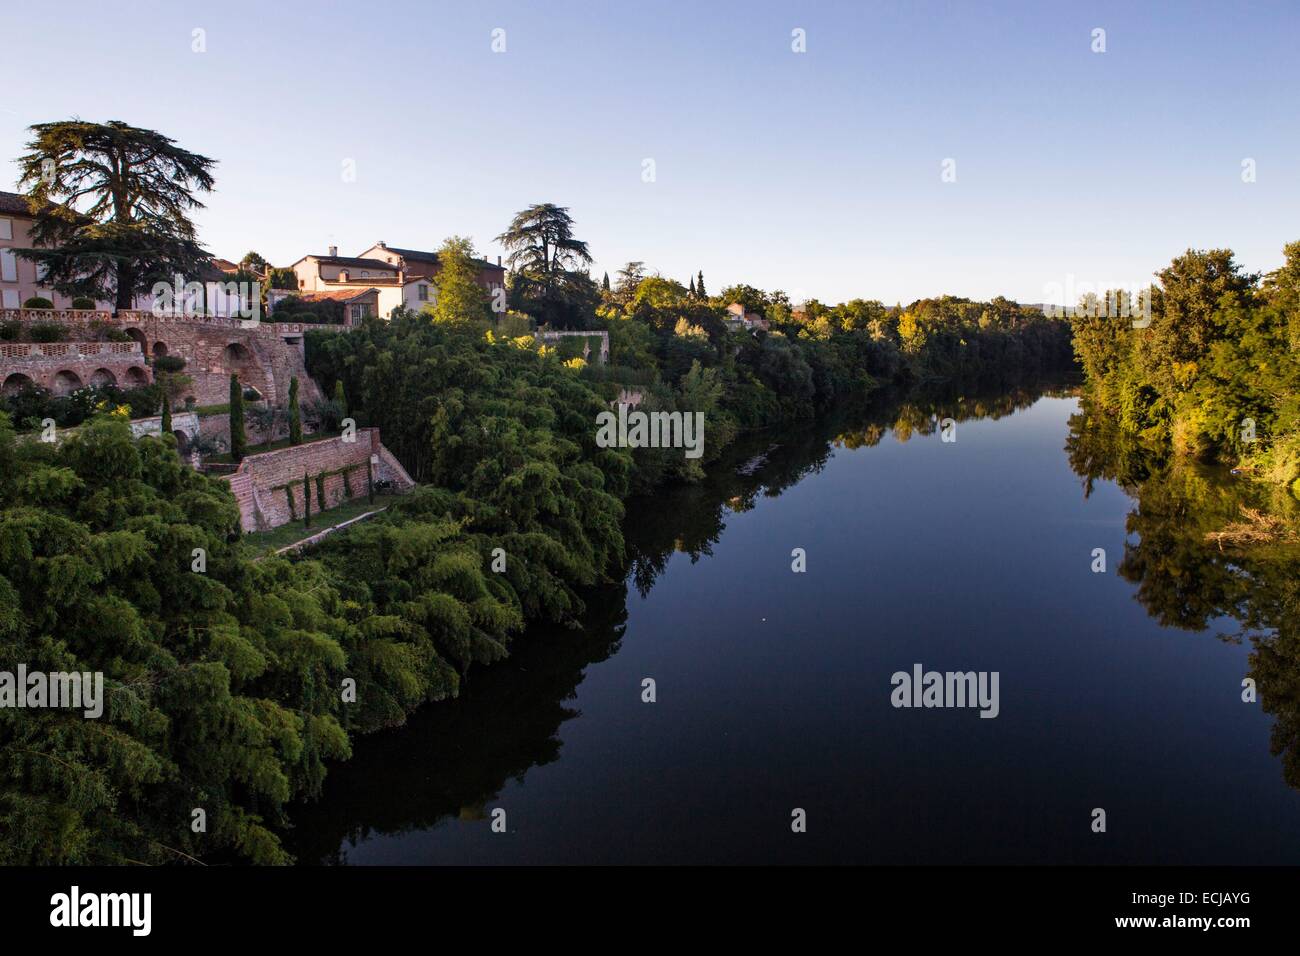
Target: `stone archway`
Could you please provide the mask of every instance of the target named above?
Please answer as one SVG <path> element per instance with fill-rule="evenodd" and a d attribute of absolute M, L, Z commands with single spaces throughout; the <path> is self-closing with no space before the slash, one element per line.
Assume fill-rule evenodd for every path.
<path fill-rule="evenodd" d="M 104 368 L 99 368 L 94 371 L 91 376 L 90 381 L 91 386 L 97 387 L 110 386 L 116 386 L 117 382 L 116 376 L 111 370 Z"/>
<path fill-rule="evenodd" d="M 153 345 L 151 351 L 151 355 L 155 358 L 168 355 L 168 348 L 165 342 L 157 341 Z"/>
<path fill-rule="evenodd" d="M 190 437 L 182 430 L 176 428 L 172 433 L 176 439 L 178 452 L 182 455 L 188 455 L 191 443 Z"/>
<path fill-rule="evenodd" d="M 222 354 L 222 362 L 226 372 L 236 374 L 242 384 L 248 384 L 251 375 L 258 367 L 251 351 L 243 344 L 235 342 L 227 345 Z"/>
<path fill-rule="evenodd" d="M 142 354 L 148 355 L 148 344 L 145 334 L 141 329 L 132 327 L 125 329 L 125 334 L 131 339 L 139 344 L 141 348 Z"/>
<path fill-rule="evenodd" d="M 10 396 L 15 395 L 28 388 L 34 387 L 35 382 L 28 376 L 21 373 L 13 373 L 4 379 L 2 391 L 4 396 Z"/>
<path fill-rule="evenodd" d="M 57 396 L 67 396 L 84 386 L 82 379 L 75 372 L 65 369 L 56 373 L 52 380 L 52 393 Z"/>
<path fill-rule="evenodd" d="M 136 366 L 132 366 L 126 370 L 125 377 L 125 386 L 129 388 L 136 388 L 148 385 L 148 375 L 142 367 Z"/>

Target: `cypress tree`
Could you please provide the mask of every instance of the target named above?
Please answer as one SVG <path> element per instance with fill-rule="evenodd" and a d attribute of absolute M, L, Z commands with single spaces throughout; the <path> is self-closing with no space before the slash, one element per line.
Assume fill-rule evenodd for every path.
<path fill-rule="evenodd" d="M 604 274 L 602 284 L 603 291 L 609 292 L 611 288 L 609 278 L 607 270 Z"/>
<path fill-rule="evenodd" d="M 348 407 L 343 383 L 340 378 L 335 384 L 333 399 L 339 410 L 340 419 L 348 418 Z"/>
<path fill-rule="evenodd" d="M 696 289 L 695 280 L 693 276 L 690 279 L 688 291 L 691 298 L 696 298 Z"/>
<path fill-rule="evenodd" d="M 368 458 L 366 463 L 367 471 L 367 479 L 368 499 L 369 503 L 374 504 L 374 492 L 372 468 L 371 462 Z"/>
<path fill-rule="evenodd" d="M 229 413 L 230 435 L 230 449 L 232 460 L 238 464 L 245 457 L 247 441 L 245 431 L 243 400 L 243 392 L 237 375 L 233 373 L 230 377 L 230 408 Z"/>
<path fill-rule="evenodd" d="M 304 503 L 304 527 L 309 528 L 311 525 L 311 488 L 308 473 L 304 471 L 303 485 Z"/>
<path fill-rule="evenodd" d="M 325 490 L 325 476 L 322 471 L 316 477 L 317 508 L 319 513 L 326 510 L 327 504 Z"/>
<path fill-rule="evenodd" d="M 169 396 L 164 389 L 162 400 L 162 409 L 161 430 L 163 435 L 171 433 L 173 429 L 171 409 Z"/>
<path fill-rule="evenodd" d="M 707 297 L 702 270 L 700 270 L 697 275 L 696 290 L 698 297 L 702 299 Z"/>
<path fill-rule="evenodd" d="M 292 446 L 300 445 L 303 441 L 298 393 L 299 393 L 299 384 L 297 376 L 291 378 L 289 392 L 289 441 Z"/>

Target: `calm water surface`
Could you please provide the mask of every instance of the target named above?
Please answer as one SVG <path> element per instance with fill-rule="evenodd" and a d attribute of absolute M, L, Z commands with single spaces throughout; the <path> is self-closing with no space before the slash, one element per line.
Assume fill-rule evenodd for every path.
<path fill-rule="evenodd" d="M 354 760 L 332 769 L 320 802 L 298 809 L 288 843 L 302 862 L 367 864 L 836 862 L 841 863 L 1289 863 L 1300 861 L 1300 797 L 1271 748 L 1278 716 L 1240 700 L 1253 643 L 1220 638 L 1241 629 L 1227 618 L 1190 630 L 1161 624 L 1205 589 L 1195 568 L 1163 568 L 1178 598 L 1148 598 L 1156 555 L 1127 524 L 1140 505 L 1114 481 L 1095 480 L 1088 495 L 1065 450 L 1076 398 L 1019 396 L 1017 401 L 953 404 L 957 441 L 942 443 L 925 406 L 895 408 L 755 439 L 706 483 L 631 504 L 627 532 L 635 566 L 625 585 L 592 594 L 582 630 L 535 629 L 519 640 L 510 661 L 472 671 L 460 700 L 426 707 L 401 728 L 356 741 Z M 982 720 L 974 709 L 894 709 L 890 675 L 918 663 L 936 671 L 999 671 L 1000 715 Z M 507 811 L 508 833 L 492 833 L 489 820 L 496 807 Z M 807 833 L 791 833 L 791 809 L 807 810 Z M 807 573 L 791 573 L 793 548 L 806 549 Z M 1091 832 L 1092 809 L 1107 813 L 1107 833 Z M 1107 574 L 1091 572 L 1095 548 L 1107 551 Z M 657 703 L 642 703 L 642 680 L 656 681 Z M 749 475 L 736 468 L 761 451 L 769 454 Z"/>

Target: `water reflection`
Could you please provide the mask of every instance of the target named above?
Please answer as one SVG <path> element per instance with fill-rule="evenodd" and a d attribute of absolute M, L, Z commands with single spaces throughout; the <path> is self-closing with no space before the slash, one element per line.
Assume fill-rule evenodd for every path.
<path fill-rule="evenodd" d="M 1082 478 L 1085 495 L 1102 479 L 1117 482 L 1136 501 L 1125 525 L 1130 536 L 1118 573 L 1136 586 L 1135 597 L 1158 623 L 1198 633 L 1213 628 L 1221 639 L 1251 645 L 1249 678 L 1255 682 L 1260 706 L 1275 719 L 1271 743 L 1272 754 L 1282 757 L 1283 777 L 1291 787 L 1300 789 L 1300 572 L 1300 548 L 1286 536 L 1300 526 L 1300 505 L 1283 491 L 1235 477 L 1225 469 L 1204 467 L 1185 457 L 1159 453 L 1125 434 L 1083 402 L 1080 413 L 1072 417 L 1066 449 L 1072 469 Z M 1244 543 L 1221 539 L 1220 531 L 1250 523 L 1242 518 L 1252 514 L 1275 518 L 1273 541 L 1266 534 L 1250 535 Z"/>

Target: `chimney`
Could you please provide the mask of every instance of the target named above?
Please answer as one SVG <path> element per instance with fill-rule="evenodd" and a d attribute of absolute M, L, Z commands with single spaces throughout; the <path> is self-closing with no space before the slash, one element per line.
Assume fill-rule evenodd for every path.
<path fill-rule="evenodd" d="M 329 257 L 337 257 L 337 251 L 338 247 L 332 244 L 329 248 Z"/>
<path fill-rule="evenodd" d="M 500 267 L 502 266 L 502 259 L 501 255 L 497 255 L 497 266 Z"/>
<path fill-rule="evenodd" d="M 346 270 L 340 270 L 339 277 L 339 281 L 345 282 L 349 282 L 349 272 Z"/>
<path fill-rule="evenodd" d="M 386 242 L 381 240 L 377 244 L 379 248 L 386 249 Z"/>

